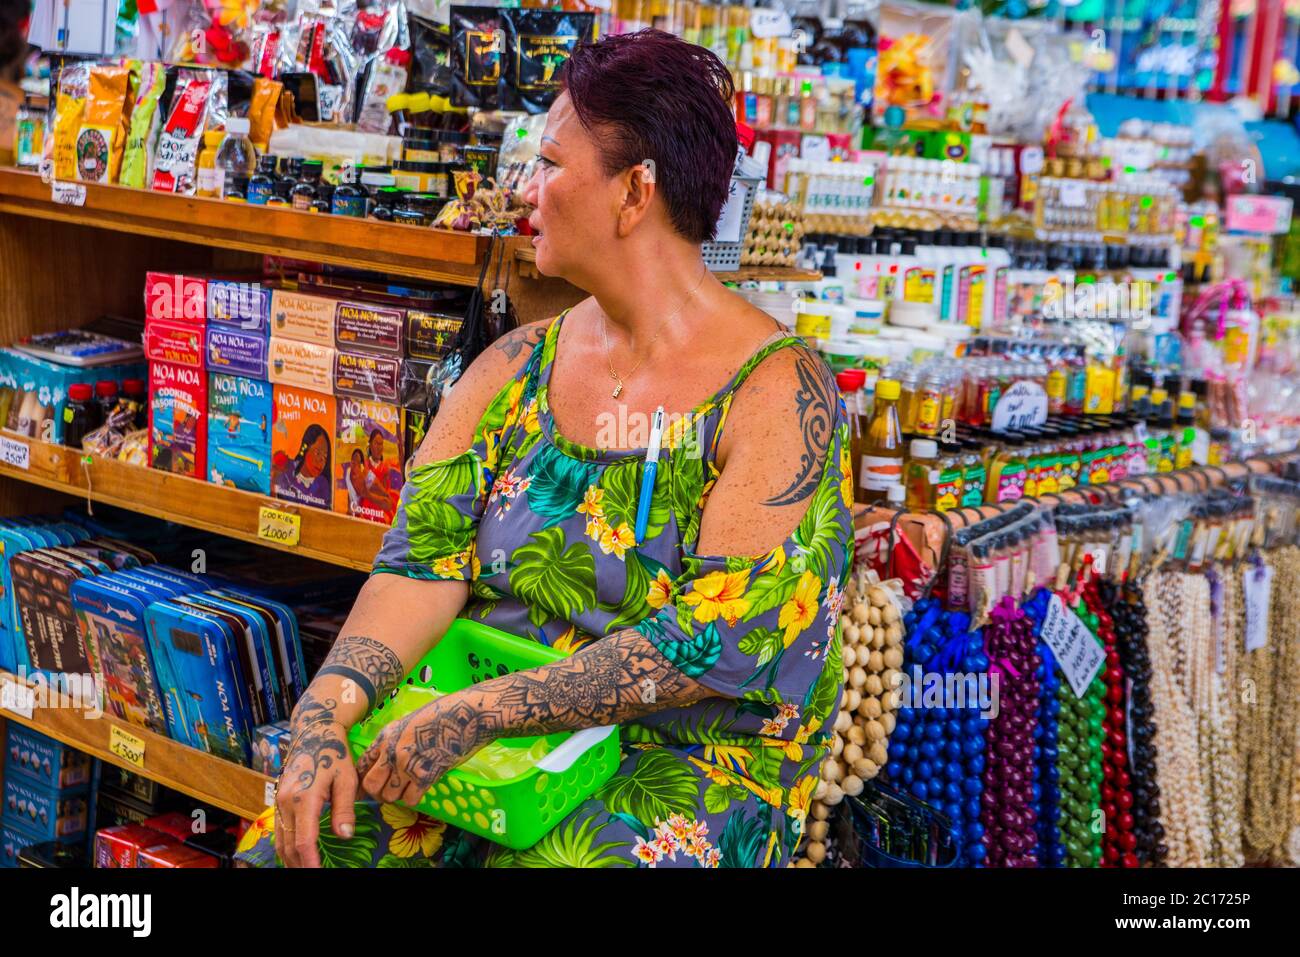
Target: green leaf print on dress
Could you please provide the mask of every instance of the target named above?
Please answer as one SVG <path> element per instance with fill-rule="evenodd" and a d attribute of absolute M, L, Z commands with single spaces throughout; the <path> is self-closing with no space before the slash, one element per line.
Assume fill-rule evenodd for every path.
<path fill-rule="evenodd" d="M 639 758 L 629 775 L 612 778 L 596 795 L 611 813 L 623 813 L 652 826 L 674 814 L 692 815 L 696 813 L 699 797 L 698 780 L 690 767 L 668 752 L 651 748 Z"/>
<path fill-rule="evenodd" d="M 545 527 L 550 527 L 572 516 L 593 479 L 596 467 L 571 458 L 550 445 L 542 445 L 529 464 L 528 474 L 531 480 L 527 490 L 529 510 L 546 518 Z"/>
<path fill-rule="evenodd" d="M 514 551 L 512 558 L 514 565 L 509 575 L 509 583 L 514 594 L 528 604 L 528 621 L 539 628 L 555 618 L 570 618 L 580 612 L 594 607 L 596 603 L 594 556 L 585 544 L 577 541 L 566 549 L 564 531 L 560 528 L 550 528 L 530 534 L 530 540 Z"/>

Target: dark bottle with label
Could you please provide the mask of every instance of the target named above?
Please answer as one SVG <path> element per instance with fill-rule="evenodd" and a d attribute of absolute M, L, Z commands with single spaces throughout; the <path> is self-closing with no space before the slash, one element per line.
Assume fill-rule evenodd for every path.
<path fill-rule="evenodd" d="M 321 183 L 317 188 L 317 196 L 312 200 L 311 207 L 311 211 L 321 213 L 330 214 L 332 206 L 332 198 L 335 191 L 335 187 L 327 183 Z"/>
<path fill-rule="evenodd" d="M 358 185 L 358 176 L 355 167 L 348 167 L 343 171 L 340 186 L 334 191 L 330 211 L 334 214 L 362 218 L 366 215 L 368 203 L 367 192 Z"/>
<path fill-rule="evenodd" d="M 83 437 L 101 424 L 102 418 L 101 407 L 94 401 L 92 387 L 85 383 L 72 383 L 68 390 L 68 401 L 63 412 L 63 445 L 81 450 Z"/>
<path fill-rule="evenodd" d="M 142 429 L 147 427 L 147 415 L 148 401 L 145 380 L 132 378 L 123 380 L 122 385 L 122 394 L 124 398 L 133 402 L 137 405 L 133 423 L 133 429 Z"/>
<path fill-rule="evenodd" d="M 99 380 L 95 386 L 95 396 L 101 410 L 99 417 L 100 423 L 104 422 L 117 405 L 119 388 L 117 382 L 110 380 Z"/>
<path fill-rule="evenodd" d="M 322 162 L 309 160 L 302 162 L 300 175 L 290 191 L 290 201 L 294 209 L 305 211 L 311 210 L 312 204 L 317 198 L 323 166 Z"/>
<path fill-rule="evenodd" d="M 249 180 L 246 197 L 249 204 L 256 205 L 266 205 L 273 195 L 276 183 L 277 157 L 267 154 L 260 158 L 256 172 Z"/>

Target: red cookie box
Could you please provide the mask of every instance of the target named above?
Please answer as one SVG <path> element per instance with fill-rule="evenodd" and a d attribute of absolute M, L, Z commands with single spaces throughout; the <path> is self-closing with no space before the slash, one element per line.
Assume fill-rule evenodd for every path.
<path fill-rule="evenodd" d="M 220 868 L 220 860 L 214 856 L 183 844 L 171 843 L 139 850 L 136 860 L 136 868 Z"/>
<path fill-rule="evenodd" d="M 199 368 L 154 361 L 150 363 L 149 410 L 149 460 L 151 467 L 202 479 L 206 474 L 207 428 L 207 375 Z"/>
<path fill-rule="evenodd" d="M 144 348 L 146 356 L 151 362 L 163 362 L 203 369 L 206 361 L 205 328 L 201 321 L 197 323 L 165 320 L 150 320 L 146 325 L 144 335 Z"/>
<path fill-rule="evenodd" d="M 149 271 L 146 275 L 144 298 L 146 324 L 158 320 L 204 324 L 207 313 L 207 277 Z"/>
<path fill-rule="evenodd" d="M 134 868 L 138 866 L 138 858 L 141 851 L 162 844 L 178 845 L 174 838 L 145 826 L 132 824 L 101 829 L 95 835 L 93 859 L 95 868 Z"/>

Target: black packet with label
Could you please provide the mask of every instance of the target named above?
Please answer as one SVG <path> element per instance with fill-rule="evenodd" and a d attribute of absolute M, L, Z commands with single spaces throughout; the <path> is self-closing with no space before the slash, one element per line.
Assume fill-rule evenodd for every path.
<path fill-rule="evenodd" d="M 452 5 L 450 9 L 452 88 L 453 106 L 492 110 L 501 108 L 501 91 L 506 71 L 505 40 L 506 11 L 493 7 Z"/>
<path fill-rule="evenodd" d="M 561 90 L 560 81 L 563 65 L 579 42 L 594 40 L 595 14 L 539 9 L 501 9 L 506 35 L 504 45 L 506 62 L 504 66 L 505 79 L 500 95 L 500 109 L 536 114 L 547 111 Z"/>

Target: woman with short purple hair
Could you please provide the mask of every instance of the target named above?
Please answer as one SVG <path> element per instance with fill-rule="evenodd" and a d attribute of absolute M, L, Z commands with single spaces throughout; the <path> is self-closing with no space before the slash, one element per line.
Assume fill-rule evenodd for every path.
<path fill-rule="evenodd" d="M 781 866 L 799 843 L 843 686 L 838 619 L 852 552 L 852 493 L 845 414 L 829 371 L 817 355 L 712 277 L 700 254 L 727 198 L 737 151 L 728 71 L 712 53 L 659 31 L 645 31 L 578 46 L 564 67 L 564 91 L 550 109 L 535 174 L 525 188 L 540 272 L 568 280 L 590 296 L 556 318 L 518 328 L 485 352 L 450 392 L 412 464 L 396 518 L 341 636 L 293 715 L 294 743 L 279 782 L 275 814 L 256 822 L 239 857 L 249 863 L 327 864 L 466 863 L 524 866 Z M 532 848 L 514 852 L 408 810 L 441 776 L 491 741 L 618 724 L 623 751 L 619 772 Z M 391 726 L 354 765 L 347 751 L 346 730 L 397 684 L 459 614 L 572 653 L 554 664 L 498 677 L 445 696 Z M 652 482 L 645 468 L 656 441 L 661 450 Z M 651 436 L 657 409 L 669 424 Z"/>

